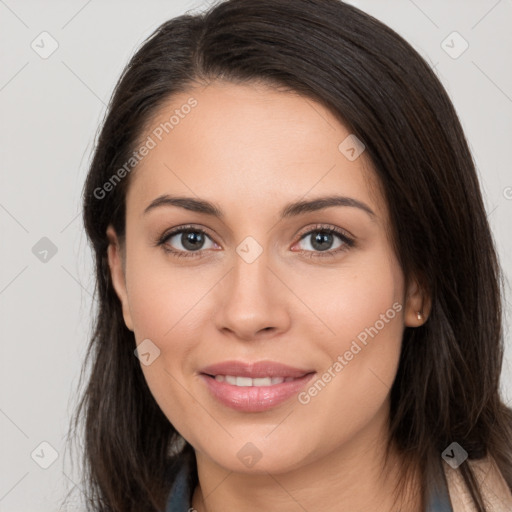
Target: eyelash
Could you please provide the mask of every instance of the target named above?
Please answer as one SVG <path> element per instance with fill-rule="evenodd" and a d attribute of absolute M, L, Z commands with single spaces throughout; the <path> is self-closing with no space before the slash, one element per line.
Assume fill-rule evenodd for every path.
<path fill-rule="evenodd" d="M 318 258 L 333 257 L 340 253 L 348 250 L 356 245 L 354 239 L 347 236 L 345 232 L 333 226 L 318 224 L 308 231 L 300 235 L 299 241 L 314 233 L 320 232 L 324 233 L 337 235 L 344 244 L 335 250 L 325 251 L 311 251 L 301 250 L 296 252 L 308 258 Z M 165 233 L 157 240 L 156 245 L 161 246 L 165 252 L 169 253 L 178 258 L 184 257 L 201 258 L 205 250 L 191 251 L 183 251 L 168 248 L 164 245 L 168 240 L 177 234 L 187 232 L 200 233 L 211 238 L 209 234 L 201 228 L 197 228 L 192 225 L 185 225 Z"/>

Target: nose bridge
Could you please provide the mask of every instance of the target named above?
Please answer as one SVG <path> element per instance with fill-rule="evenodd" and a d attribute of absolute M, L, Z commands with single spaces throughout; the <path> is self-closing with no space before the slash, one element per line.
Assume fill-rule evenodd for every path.
<path fill-rule="evenodd" d="M 268 249 L 264 248 L 255 238 L 248 236 L 236 248 L 236 252 L 233 263 L 234 267 L 230 279 L 230 296 L 235 302 L 242 303 L 247 300 L 254 304 L 256 300 L 258 304 L 262 305 L 269 299 L 269 293 L 273 287 L 270 277 L 272 274 L 269 267 L 270 261 L 270 255 Z"/>

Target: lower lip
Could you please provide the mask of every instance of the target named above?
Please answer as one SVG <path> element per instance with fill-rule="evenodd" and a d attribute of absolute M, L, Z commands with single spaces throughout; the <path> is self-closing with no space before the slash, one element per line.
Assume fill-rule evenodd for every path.
<path fill-rule="evenodd" d="M 259 412 L 267 410 L 277 406 L 299 393 L 309 380 L 311 380 L 315 373 L 310 373 L 300 378 L 287 382 L 270 386 L 249 386 L 245 387 L 232 385 L 226 382 L 219 382 L 209 375 L 203 374 L 199 374 L 214 397 L 223 404 L 238 411 L 249 412 Z"/>

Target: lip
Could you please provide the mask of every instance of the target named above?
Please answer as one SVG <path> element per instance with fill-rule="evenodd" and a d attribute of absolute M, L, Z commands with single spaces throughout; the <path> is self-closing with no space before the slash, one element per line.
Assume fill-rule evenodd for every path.
<path fill-rule="evenodd" d="M 228 361 L 202 368 L 200 377 L 213 397 L 226 406 L 242 412 L 262 412 L 273 408 L 285 402 L 295 395 L 299 393 L 316 374 L 316 370 L 305 370 L 269 361 L 264 361 L 253 363 L 245 363 L 238 361 Z M 293 377 L 295 380 L 269 386 L 249 386 L 243 387 L 217 381 L 214 377 L 216 375 L 227 375 L 256 378 L 271 377 Z"/>
<path fill-rule="evenodd" d="M 280 377 L 285 378 L 287 377 L 298 378 L 315 371 L 314 369 L 303 369 L 289 366 L 284 364 L 271 361 L 260 361 L 248 363 L 242 361 L 230 360 L 208 366 L 200 370 L 200 373 L 212 376 L 219 375 L 228 375 L 254 378 L 273 377 Z"/>

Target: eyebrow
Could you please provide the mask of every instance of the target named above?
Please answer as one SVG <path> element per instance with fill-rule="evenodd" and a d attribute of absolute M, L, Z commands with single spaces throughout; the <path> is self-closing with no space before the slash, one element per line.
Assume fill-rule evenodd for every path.
<path fill-rule="evenodd" d="M 279 214 L 280 218 L 288 218 L 311 212 L 318 211 L 326 208 L 343 206 L 357 208 L 365 211 L 373 221 L 376 215 L 372 209 L 364 203 L 354 198 L 336 195 L 329 195 L 306 201 L 300 201 L 289 203 L 283 208 Z M 208 215 L 213 216 L 222 220 L 225 218 L 224 214 L 218 206 L 208 201 L 202 199 L 164 194 L 153 200 L 145 209 L 143 215 L 156 208 L 164 206 L 173 206 L 182 208 L 191 211 Z"/>

